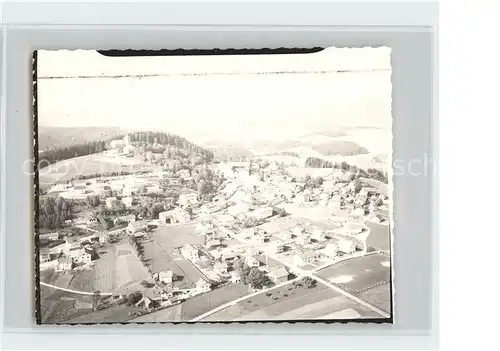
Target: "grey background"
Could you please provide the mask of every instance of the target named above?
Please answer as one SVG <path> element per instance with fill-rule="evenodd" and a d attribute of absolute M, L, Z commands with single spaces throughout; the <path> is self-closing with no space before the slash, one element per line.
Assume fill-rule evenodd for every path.
<path fill-rule="evenodd" d="M 66 349 L 82 347 L 88 349 L 202 348 L 223 349 L 265 348 L 280 349 L 353 349 L 367 347 L 381 349 L 412 347 L 427 348 L 435 345 L 437 333 L 435 304 L 437 292 L 437 278 L 436 183 L 437 175 L 433 166 L 437 163 L 436 136 L 436 108 L 434 103 L 435 34 L 430 26 L 438 24 L 432 3 L 423 6 L 390 4 L 369 8 L 354 4 L 320 4 L 313 6 L 290 4 L 280 9 L 277 5 L 221 4 L 203 8 L 180 4 L 146 9 L 132 4 L 123 5 L 124 12 L 113 10 L 106 4 L 47 7 L 24 7 L 19 3 L 3 9 L 4 16 L 2 82 L 1 157 L 1 180 L 2 298 L 3 347 L 11 349 Z M 402 175 L 394 178 L 394 256 L 395 324 L 267 324 L 127 325 L 60 326 L 36 326 L 34 318 L 33 225 L 33 179 L 23 173 L 23 163 L 32 157 L 33 142 L 32 137 L 31 52 L 36 49 L 166 49 L 184 48 L 189 49 L 340 46 L 383 46 L 392 47 L 394 158 L 408 163 L 415 159 L 432 159 L 427 175 Z M 139 333 L 148 335 L 146 341 L 138 337 Z M 158 23 L 170 23 L 176 26 L 162 26 Z"/>

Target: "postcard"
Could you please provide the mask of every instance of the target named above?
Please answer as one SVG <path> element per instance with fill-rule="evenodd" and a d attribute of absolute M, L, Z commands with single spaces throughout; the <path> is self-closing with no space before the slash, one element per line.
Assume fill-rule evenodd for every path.
<path fill-rule="evenodd" d="M 38 324 L 71 324 L 173 322 L 380 322 L 393 323 L 393 304 L 391 155 L 392 151 L 391 82 L 391 48 L 330 48 L 313 53 L 205 55 L 169 56 L 110 56 L 94 50 L 69 50 L 39 51 L 35 52 L 35 225 L 36 313 Z"/>

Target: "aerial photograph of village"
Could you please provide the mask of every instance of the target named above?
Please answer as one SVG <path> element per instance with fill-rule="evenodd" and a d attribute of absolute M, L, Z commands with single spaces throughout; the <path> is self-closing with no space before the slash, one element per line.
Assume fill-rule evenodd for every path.
<path fill-rule="evenodd" d="M 39 51 L 37 56 L 38 154 L 38 199 L 35 229 L 37 319 L 40 324 L 268 321 L 393 321 L 391 145 L 392 141 L 390 48 L 330 49 L 311 54 L 157 57 L 109 57 L 95 51 Z"/>

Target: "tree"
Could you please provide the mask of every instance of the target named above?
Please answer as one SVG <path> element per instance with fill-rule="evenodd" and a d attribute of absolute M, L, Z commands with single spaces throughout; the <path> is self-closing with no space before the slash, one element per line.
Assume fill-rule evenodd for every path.
<path fill-rule="evenodd" d="M 142 293 L 138 291 L 136 292 L 130 293 L 127 295 L 127 299 L 126 299 L 128 304 L 130 305 L 134 305 L 139 302 L 142 298 Z"/>
<path fill-rule="evenodd" d="M 208 190 L 208 186 L 206 181 L 203 179 L 202 179 L 198 182 L 197 186 L 197 190 L 200 195 L 201 195 L 205 194 Z"/>
<path fill-rule="evenodd" d="M 253 288 L 258 289 L 262 289 L 267 282 L 267 277 L 262 271 L 255 267 L 250 269 L 248 274 L 246 278 L 246 282 Z"/>
<path fill-rule="evenodd" d="M 362 182 L 361 181 L 357 181 L 355 184 L 354 190 L 356 194 L 360 192 L 362 190 L 363 186 Z"/>
<path fill-rule="evenodd" d="M 310 175 L 306 175 L 304 179 L 304 182 L 307 183 L 311 180 L 311 176 Z"/>
<path fill-rule="evenodd" d="M 317 281 L 314 279 L 308 276 L 302 278 L 302 283 L 308 288 L 312 288 L 316 286 L 317 285 Z"/>
<path fill-rule="evenodd" d="M 99 196 L 95 195 L 88 195 L 86 199 L 87 204 L 91 207 L 95 207 L 99 206 L 100 202 L 100 200 Z"/>
<path fill-rule="evenodd" d="M 281 217 L 284 217 L 288 215 L 288 214 L 284 208 L 276 207 L 274 207 L 273 210 L 273 215 L 277 215 Z"/>

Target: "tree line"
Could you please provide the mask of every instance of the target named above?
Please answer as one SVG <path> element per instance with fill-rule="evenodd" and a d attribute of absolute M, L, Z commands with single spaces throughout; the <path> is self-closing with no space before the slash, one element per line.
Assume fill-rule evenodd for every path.
<path fill-rule="evenodd" d="M 344 161 L 339 163 L 335 162 L 331 162 L 326 160 L 314 157 L 308 157 L 305 163 L 305 167 L 316 168 L 326 168 L 339 169 L 350 172 L 358 174 L 358 177 L 362 177 L 374 179 L 382 182 L 388 184 L 388 177 L 387 173 L 377 169 L 373 168 L 363 169 L 358 167 L 354 165 L 351 165 Z"/>
<path fill-rule="evenodd" d="M 41 169 L 46 167 L 53 163 L 72 158 L 82 156 L 103 152 L 105 149 L 106 141 L 95 141 L 79 144 L 68 146 L 60 147 L 43 151 L 39 153 L 39 168 Z"/>
<path fill-rule="evenodd" d="M 51 229 L 51 230 L 60 228 L 64 223 L 65 220 L 71 219 L 73 215 L 72 211 L 75 204 L 73 200 L 65 199 L 61 197 L 53 198 L 55 197 L 49 197 L 39 200 L 38 217 L 39 228 Z"/>

